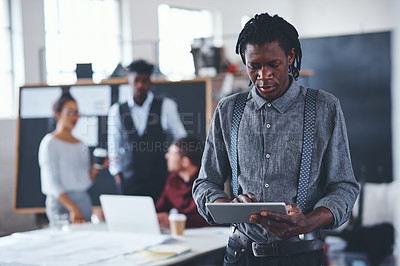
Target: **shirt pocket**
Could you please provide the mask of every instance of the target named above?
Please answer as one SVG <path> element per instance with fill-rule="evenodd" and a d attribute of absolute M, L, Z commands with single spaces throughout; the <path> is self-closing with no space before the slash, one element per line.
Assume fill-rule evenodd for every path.
<path fill-rule="evenodd" d="M 294 174 L 298 175 L 300 171 L 301 155 L 302 151 L 302 147 L 303 141 L 302 136 L 298 135 L 300 136 L 291 136 L 286 143 L 285 151 L 284 156 L 285 167 L 287 171 L 290 175 L 291 177 Z"/>

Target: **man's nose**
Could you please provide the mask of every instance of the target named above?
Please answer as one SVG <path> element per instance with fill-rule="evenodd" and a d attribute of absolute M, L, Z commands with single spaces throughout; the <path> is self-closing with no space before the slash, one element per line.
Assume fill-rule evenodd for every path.
<path fill-rule="evenodd" d="M 257 73 L 257 78 L 260 79 L 268 79 L 273 77 L 271 68 L 263 66 L 263 67 L 260 68 Z"/>
<path fill-rule="evenodd" d="M 142 89 L 143 88 L 143 84 L 140 82 L 139 81 L 136 85 L 136 86 L 138 89 Z"/>

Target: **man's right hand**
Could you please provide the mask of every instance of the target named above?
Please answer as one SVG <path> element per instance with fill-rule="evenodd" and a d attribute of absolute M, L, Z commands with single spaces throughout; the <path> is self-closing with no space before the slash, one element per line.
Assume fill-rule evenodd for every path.
<path fill-rule="evenodd" d="M 259 202 L 259 201 L 255 195 L 249 192 L 245 194 L 240 194 L 238 197 L 233 199 L 232 202 L 235 203 L 244 203 Z"/>
<path fill-rule="evenodd" d="M 245 194 L 240 194 L 238 197 L 231 200 L 227 198 L 219 198 L 214 201 L 214 202 L 219 203 L 227 202 L 238 203 L 244 203 L 255 202 L 259 202 L 255 195 L 249 192 Z"/>

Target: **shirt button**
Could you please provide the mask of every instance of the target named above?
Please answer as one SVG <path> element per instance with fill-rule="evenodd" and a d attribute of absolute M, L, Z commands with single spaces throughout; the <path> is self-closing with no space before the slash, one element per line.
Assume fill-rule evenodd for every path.
<path fill-rule="evenodd" d="M 267 183 L 265 185 L 266 188 L 269 188 L 270 185 Z"/>
<path fill-rule="evenodd" d="M 266 158 L 269 159 L 270 159 L 271 155 L 270 154 L 266 154 Z"/>
<path fill-rule="evenodd" d="M 267 106 L 270 107 L 271 107 L 271 103 L 267 103 Z"/>
<path fill-rule="evenodd" d="M 268 128 L 272 127 L 271 126 L 269 123 L 265 126 Z"/>

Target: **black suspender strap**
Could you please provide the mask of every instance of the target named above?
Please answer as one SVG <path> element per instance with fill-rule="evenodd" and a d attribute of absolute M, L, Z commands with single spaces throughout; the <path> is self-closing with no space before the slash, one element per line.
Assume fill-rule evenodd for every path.
<path fill-rule="evenodd" d="M 308 88 L 306 93 L 305 110 L 303 130 L 303 143 L 301 163 L 298 190 L 297 202 L 302 208 L 304 211 L 307 197 L 308 183 L 311 165 L 311 160 L 313 145 L 315 126 L 315 122 L 316 90 Z M 237 160 L 238 160 L 237 151 L 238 131 L 249 91 L 238 95 L 235 101 L 234 109 L 231 126 L 231 157 L 232 179 L 232 187 L 234 196 L 238 197 L 238 174 L 237 169 L 238 165 Z"/>

